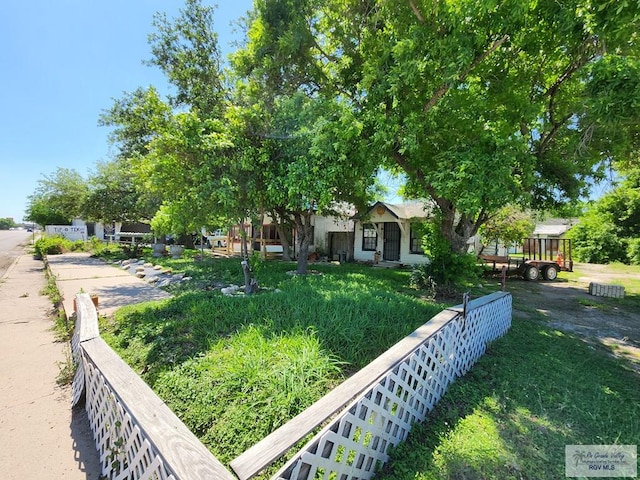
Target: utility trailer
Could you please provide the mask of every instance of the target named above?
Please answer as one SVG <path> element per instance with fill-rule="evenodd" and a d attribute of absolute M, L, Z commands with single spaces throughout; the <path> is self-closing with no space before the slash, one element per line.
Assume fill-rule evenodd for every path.
<path fill-rule="evenodd" d="M 572 250 L 571 239 L 532 238 L 524 239 L 520 252 L 504 256 L 480 254 L 479 258 L 487 264 L 491 264 L 494 272 L 500 271 L 505 266 L 507 274 L 521 275 L 525 280 L 534 281 L 541 277 L 547 280 L 552 281 L 556 279 L 560 271 L 573 271 Z"/>

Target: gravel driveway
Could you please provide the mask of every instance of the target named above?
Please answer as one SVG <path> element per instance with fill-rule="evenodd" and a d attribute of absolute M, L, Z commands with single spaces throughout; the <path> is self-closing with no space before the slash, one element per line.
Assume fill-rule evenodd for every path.
<path fill-rule="evenodd" d="M 507 289 L 513 296 L 514 316 L 522 319 L 544 317 L 549 325 L 562 331 L 575 334 L 590 342 L 598 342 L 607 346 L 613 355 L 625 359 L 630 367 L 640 373 L 640 310 L 637 302 L 622 301 L 618 299 L 592 296 L 588 292 L 589 282 L 607 284 L 618 283 L 627 279 L 640 279 L 640 274 L 627 274 L 611 272 L 606 266 L 587 264 L 576 264 L 574 270 L 579 276 L 577 280 L 568 280 L 561 274 L 558 280 L 551 282 L 544 281 L 530 282 L 515 277 L 507 279 Z"/>

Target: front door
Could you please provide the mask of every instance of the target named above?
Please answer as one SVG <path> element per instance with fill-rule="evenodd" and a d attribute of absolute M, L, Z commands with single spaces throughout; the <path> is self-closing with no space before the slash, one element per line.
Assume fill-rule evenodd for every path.
<path fill-rule="evenodd" d="M 388 261 L 400 261 L 400 229 L 398 224 L 394 222 L 384 222 L 384 232 L 383 239 L 384 243 L 383 254 L 383 260 Z"/>

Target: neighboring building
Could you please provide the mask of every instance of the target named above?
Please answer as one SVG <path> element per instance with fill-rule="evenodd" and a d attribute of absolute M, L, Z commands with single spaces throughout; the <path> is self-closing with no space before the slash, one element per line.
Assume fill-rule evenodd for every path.
<path fill-rule="evenodd" d="M 578 220 L 574 218 L 567 219 L 557 218 L 551 218 L 537 223 L 531 236 L 523 241 L 521 244 L 506 246 L 498 242 L 493 243 L 489 245 L 481 245 L 481 240 L 479 236 L 474 237 L 475 245 L 475 252 L 481 252 L 485 255 L 507 256 L 509 255 L 530 257 L 536 255 L 543 255 L 543 258 L 556 258 L 558 252 L 562 253 L 564 257 L 571 256 L 571 252 L 568 249 L 568 243 L 564 241 L 566 234 L 573 226 L 577 224 Z"/>
<path fill-rule="evenodd" d="M 335 261 L 349 261 L 353 259 L 353 242 L 354 222 L 352 218 L 355 212 L 352 208 L 343 206 L 341 216 L 322 216 L 314 215 L 311 220 L 313 228 L 312 240 L 309 249 L 310 254 L 315 254 L 319 259 L 324 258 Z M 261 231 L 254 233 L 251 223 L 245 223 L 244 228 L 249 239 L 249 248 L 255 251 L 260 251 L 273 255 L 282 255 L 282 244 L 275 224 L 269 216 L 265 215 Z M 241 252 L 241 243 L 240 226 L 236 225 L 229 230 L 227 246 L 230 251 L 236 253 Z M 292 233 L 291 256 L 296 258 L 297 240 L 295 229 Z M 253 246 L 250 242 L 255 238 Z"/>
<path fill-rule="evenodd" d="M 86 226 L 87 230 L 87 238 L 95 237 L 101 240 L 131 242 L 138 243 L 142 242 L 143 238 L 151 232 L 150 224 L 146 223 L 135 222 L 133 223 L 124 223 L 118 222 L 107 224 L 96 222 L 87 222 L 79 218 L 72 219 L 72 226 Z"/>
<path fill-rule="evenodd" d="M 354 235 L 354 260 L 359 261 L 376 261 L 395 262 L 403 264 L 411 264 L 428 263 L 428 257 L 424 255 L 421 247 L 422 239 L 416 226 L 429 218 L 431 214 L 431 210 L 425 201 L 398 204 L 392 204 L 379 201 L 363 214 L 356 216 Z"/>
<path fill-rule="evenodd" d="M 101 239 L 104 238 L 104 227 L 101 223 L 87 222 L 79 218 L 74 218 L 71 223 L 72 226 L 81 227 L 86 227 L 87 231 L 87 238 L 95 236 Z"/>
<path fill-rule="evenodd" d="M 565 238 L 566 232 L 572 228 L 577 223 L 577 219 L 573 218 L 569 219 L 551 218 L 537 224 L 532 234 L 532 237 L 537 238 L 550 238 L 554 239 Z"/>

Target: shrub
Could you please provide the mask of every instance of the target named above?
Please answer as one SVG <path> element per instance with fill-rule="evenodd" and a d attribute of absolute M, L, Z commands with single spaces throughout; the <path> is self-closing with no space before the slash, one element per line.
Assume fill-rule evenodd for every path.
<path fill-rule="evenodd" d="M 60 236 L 43 236 L 36 241 L 34 246 L 36 255 L 41 258 L 50 255 L 61 254 L 70 249 L 71 242 Z"/>
<path fill-rule="evenodd" d="M 471 283 L 477 282 L 481 274 L 481 270 L 474 255 L 454 252 L 447 241 L 434 223 L 424 224 L 423 249 L 429 258 L 429 263 L 414 267 L 410 277 L 410 284 L 416 288 L 426 290 L 428 295 L 449 295 Z"/>
<path fill-rule="evenodd" d="M 47 255 L 52 255 L 61 254 L 66 252 L 85 251 L 87 248 L 87 242 L 80 240 L 72 241 L 60 236 L 41 236 L 35 243 L 34 248 L 36 256 L 42 258 Z"/>
<path fill-rule="evenodd" d="M 629 263 L 633 265 L 640 265 L 640 238 L 634 238 L 628 240 L 627 251 L 627 255 Z"/>
<path fill-rule="evenodd" d="M 410 285 L 416 289 L 424 291 L 426 297 L 430 299 L 435 299 L 437 292 L 437 285 L 434 279 L 431 275 L 430 269 L 431 271 L 430 265 L 426 264 L 414 266 L 410 274 L 409 281 Z"/>
<path fill-rule="evenodd" d="M 590 212 L 582 218 L 579 224 L 574 227 L 569 231 L 568 236 L 573 242 L 573 255 L 574 259 L 580 262 L 601 264 L 605 264 L 613 262 L 627 262 L 626 239 L 620 237 L 618 229 L 610 219 L 599 215 L 593 212 Z"/>

